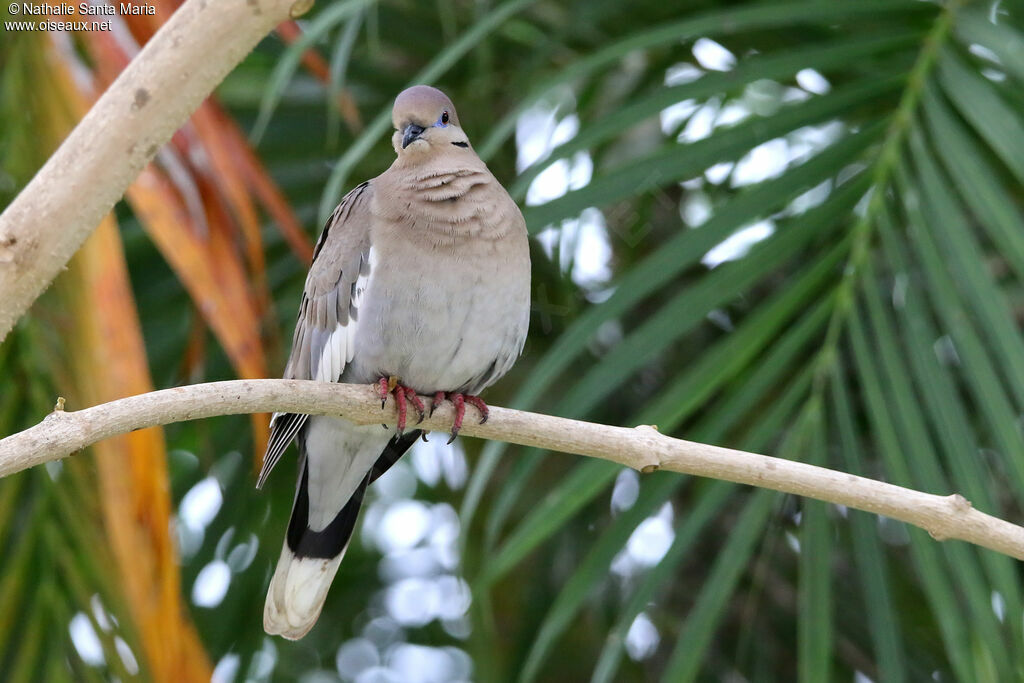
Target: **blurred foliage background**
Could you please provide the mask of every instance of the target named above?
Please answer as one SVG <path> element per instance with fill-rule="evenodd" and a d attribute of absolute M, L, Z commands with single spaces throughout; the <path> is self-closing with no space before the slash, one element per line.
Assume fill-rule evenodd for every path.
<path fill-rule="evenodd" d="M 390 165 L 389 114 L 393 96 L 409 83 L 433 82 L 451 95 L 474 145 L 522 206 L 533 236 L 534 313 L 527 351 L 513 372 L 488 394 L 489 402 L 613 424 L 656 423 L 664 433 L 821 464 L 940 494 L 960 492 L 983 511 L 1020 523 L 1024 504 L 1024 94 L 1023 8 L 1018 0 L 980 2 L 860 1 L 695 2 L 334 0 L 266 38 L 158 155 L 61 276 L 0 346 L 0 435 L 37 423 L 61 394 L 72 409 L 152 388 L 227 378 L 277 376 L 283 366 L 313 238 L 343 192 Z M 102 444 L 94 452 L 0 481 L 0 679 L 9 680 L 537 681 L 542 680 L 1012 680 L 1024 677 L 1021 567 L 1007 557 L 837 506 L 672 474 L 637 475 L 606 463 L 475 442 L 421 444 L 377 484 L 317 628 L 297 644 L 268 638 L 261 631 L 262 598 L 281 543 L 294 489 L 288 464 L 257 494 L 252 478 L 266 438 L 266 416 L 229 417 L 140 432 Z M 115 18 L 115 31 L 71 35 L 5 31 L 0 46 L 0 204 L 9 202 L 108 83 L 174 9 L 176 0 L 156 0 L 157 16 Z"/>

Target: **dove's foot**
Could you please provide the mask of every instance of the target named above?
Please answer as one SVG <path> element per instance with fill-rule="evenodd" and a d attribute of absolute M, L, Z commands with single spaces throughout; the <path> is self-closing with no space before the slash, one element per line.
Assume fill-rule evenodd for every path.
<path fill-rule="evenodd" d="M 407 408 L 410 402 L 418 414 L 417 424 L 423 420 L 425 415 L 425 407 L 415 390 L 400 383 L 400 378 L 393 376 L 380 378 L 377 385 L 383 408 L 390 393 L 394 396 L 398 413 L 397 432 L 400 437 L 406 428 L 407 414 Z"/>
<path fill-rule="evenodd" d="M 438 405 L 445 400 L 450 400 L 454 406 L 455 414 L 450 438 L 446 443 L 451 444 L 455 439 L 461 429 L 465 413 L 465 403 L 475 406 L 481 415 L 480 424 L 486 423 L 489 416 L 489 410 L 485 402 L 479 396 L 459 393 L 435 392 L 430 411 L 431 416 Z"/>

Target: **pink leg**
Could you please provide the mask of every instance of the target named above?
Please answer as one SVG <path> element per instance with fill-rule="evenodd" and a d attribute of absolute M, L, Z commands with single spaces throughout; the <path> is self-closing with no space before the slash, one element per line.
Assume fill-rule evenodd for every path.
<path fill-rule="evenodd" d="M 464 395 L 459 393 L 450 395 L 455 409 L 455 413 L 453 425 L 450 438 L 446 444 L 450 444 L 455 440 L 461 428 L 465 412 Z"/>
<path fill-rule="evenodd" d="M 433 416 L 432 415 L 435 410 L 442 402 L 446 400 L 446 393 L 442 391 L 435 392 L 433 397 L 429 415 Z"/>
<path fill-rule="evenodd" d="M 480 425 L 486 423 L 489 417 L 489 410 L 487 405 L 480 397 L 472 395 L 465 395 L 465 401 L 477 408 L 481 415 Z"/>
<path fill-rule="evenodd" d="M 396 386 L 396 389 L 393 393 L 395 397 L 396 405 L 398 414 L 397 429 L 397 433 L 399 436 L 404 432 L 406 425 L 407 412 L 406 395 L 402 388 Z"/>
<path fill-rule="evenodd" d="M 402 390 L 404 391 L 406 399 L 411 403 L 418 413 L 418 419 L 417 424 L 423 421 L 425 414 L 425 406 L 414 390 L 408 387 L 404 387 Z"/>
<path fill-rule="evenodd" d="M 455 412 L 451 436 L 447 443 L 452 443 L 461 430 L 465 414 L 465 403 L 472 405 L 481 413 L 480 425 L 486 423 L 489 417 L 489 409 L 485 402 L 478 396 L 459 393 L 438 392 L 434 394 L 429 414 L 432 415 L 435 409 L 446 400 L 450 400 L 453 404 Z"/>
<path fill-rule="evenodd" d="M 411 403 L 418 413 L 418 423 L 424 419 L 425 407 L 422 401 L 413 389 L 402 384 L 398 377 L 393 376 L 389 377 L 381 377 L 375 385 L 382 402 L 382 409 L 386 406 L 387 396 L 393 394 L 398 415 L 397 424 L 397 434 L 401 435 L 405 430 L 407 421 L 408 405 Z"/>

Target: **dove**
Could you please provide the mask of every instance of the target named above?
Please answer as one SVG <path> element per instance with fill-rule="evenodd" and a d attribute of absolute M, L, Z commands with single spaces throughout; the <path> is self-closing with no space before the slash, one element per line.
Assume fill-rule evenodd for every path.
<path fill-rule="evenodd" d="M 265 632 L 294 640 L 305 636 L 316 622 L 353 533 L 366 488 L 402 456 L 423 433 L 407 427 L 414 413 L 421 420 L 426 409 L 420 396 L 431 396 L 430 411 L 446 400 L 455 408 L 450 443 L 460 431 L 469 404 L 485 422 L 489 412 L 479 393 L 503 376 L 520 356 L 528 332 L 530 305 L 530 259 L 526 226 L 519 208 L 474 151 L 450 99 L 438 89 L 420 85 L 405 90 L 394 100 L 392 142 L 397 158 L 384 173 L 350 190 L 330 216 L 318 240 L 302 297 L 284 378 L 374 384 L 384 405 L 391 394 L 398 410 L 397 427 L 359 426 L 337 417 L 279 413 L 272 417 L 269 442 L 257 484 L 259 489 L 293 440 L 299 451 L 299 475 L 290 521 L 264 605 Z"/>

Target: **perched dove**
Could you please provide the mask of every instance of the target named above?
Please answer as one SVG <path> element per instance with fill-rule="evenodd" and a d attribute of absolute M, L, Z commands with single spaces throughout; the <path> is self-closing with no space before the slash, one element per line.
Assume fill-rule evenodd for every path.
<path fill-rule="evenodd" d="M 397 429 L 356 425 L 339 418 L 276 413 L 258 484 L 259 488 L 292 440 L 298 442 L 300 475 L 287 535 L 265 602 L 264 625 L 266 632 L 297 640 L 315 624 L 352 534 L 366 487 L 397 461 L 421 434 L 420 430 L 404 431 L 408 405 L 422 417 L 424 406 L 417 394 L 433 395 L 432 407 L 449 399 L 456 409 L 451 438 L 458 434 L 468 402 L 487 420 L 487 407 L 477 394 L 508 372 L 522 350 L 529 324 L 530 266 L 526 227 L 519 209 L 471 147 L 450 99 L 434 87 L 416 86 L 403 91 L 394 102 L 392 142 L 398 157 L 385 173 L 352 189 L 335 209 L 318 240 L 304 290 L 285 377 L 330 382 L 372 383 L 378 386 L 383 403 L 392 392 L 400 413 Z"/>

